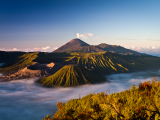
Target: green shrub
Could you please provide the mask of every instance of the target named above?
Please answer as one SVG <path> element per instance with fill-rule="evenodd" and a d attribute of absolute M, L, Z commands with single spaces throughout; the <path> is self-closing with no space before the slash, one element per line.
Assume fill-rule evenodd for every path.
<path fill-rule="evenodd" d="M 158 120 L 160 117 L 160 101 L 159 103 L 160 95 L 160 82 L 158 82 L 154 77 L 154 80 L 150 83 L 151 82 L 146 82 L 142 83 L 137 87 L 136 88 L 134 84 L 131 89 L 118 93 L 113 93 L 109 95 L 107 93 L 101 92 L 103 93 L 91 94 L 87 95 L 80 99 L 73 99 L 69 101 L 65 104 L 64 102 L 62 106 L 58 111 L 57 111 L 51 119 L 52 120 L 64 119 L 83 120 L 87 119 L 100 120 L 104 119 L 105 120 L 139 120 L 137 119 L 146 120 Z"/>

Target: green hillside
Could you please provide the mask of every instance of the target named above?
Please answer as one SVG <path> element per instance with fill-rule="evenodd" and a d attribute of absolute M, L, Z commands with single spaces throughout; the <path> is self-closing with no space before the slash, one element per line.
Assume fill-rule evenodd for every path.
<path fill-rule="evenodd" d="M 34 52 L 36 53 L 31 53 L 25 54 L 15 59 L 14 60 L 3 65 L 2 64 L 2 69 L 0 69 L 0 72 L 8 74 L 11 74 L 21 69 L 30 65 L 34 63 L 33 61 L 37 56 L 38 58 L 38 52 Z"/>
<path fill-rule="evenodd" d="M 84 68 L 84 67 L 76 65 L 66 65 L 54 74 L 50 76 L 43 78 L 37 81 L 40 83 L 44 86 L 50 87 L 55 86 L 63 86 L 67 87 L 80 85 L 85 84 L 91 84 L 95 83 L 104 82 L 105 80 L 105 78 L 100 75 L 97 74 Z"/>
<path fill-rule="evenodd" d="M 14 60 L 3 65 L 3 69 L 0 70 L 0 72 L 7 73 L 12 73 L 29 65 L 30 65 L 35 62 L 43 63 L 47 63 L 56 62 L 60 63 L 64 65 L 75 64 L 82 66 L 91 71 L 96 72 L 100 74 L 120 73 L 123 72 L 132 72 L 132 71 L 152 69 L 159 68 L 160 66 L 160 59 L 159 57 L 149 56 L 136 56 L 124 55 L 120 55 L 109 52 L 97 52 L 87 53 L 81 52 L 61 53 L 50 53 L 38 52 L 34 52 L 36 53 L 31 53 L 25 54 L 15 59 Z"/>
<path fill-rule="evenodd" d="M 58 111 L 55 113 L 53 117 L 49 115 L 43 119 L 41 120 L 94 120 L 159 120 L 160 118 L 160 101 L 159 103 L 160 95 L 160 82 L 157 82 L 155 79 L 151 82 L 153 83 L 147 82 L 142 83 L 138 86 L 140 87 L 135 87 L 135 85 L 134 85 L 128 90 L 118 93 L 113 93 L 109 95 L 103 92 L 102 93 L 92 94 L 87 95 L 82 98 L 69 100 L 67 103 L 57 102 L 57 107 Z"/>
<path fill-rule="evenodd" d="M 118 73 L 123 72 L 128 72 L 140 70 L 144 70 L 154 68 L 159 68 L 160 66 L 160 58 L 151 56 L 139 56 L 121 55 L 115 54 L 108 52 L 100 52 L 96 53 L 71 53 L 72 56 L 65 60 L 65 62 L 72 64 L 78 64 L 83 66 L 87 68 L 87 69 L 91 69 L 93 71 L 98 72 L 102 74 Z"/>

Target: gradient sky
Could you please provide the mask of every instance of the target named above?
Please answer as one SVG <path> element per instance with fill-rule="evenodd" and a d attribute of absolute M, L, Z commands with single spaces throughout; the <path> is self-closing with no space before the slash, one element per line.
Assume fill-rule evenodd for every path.
<path fill-rule="evenodd" d="M 97 45 L 101 43 L 105 43 L 115 45 L 120 45 L 132 49 L 143 52 L 147 51 L 150 52 L 160 53 L 160 0 L 0 0 L 0 49 L 3 50 L 37 50 L 52 50 L 64 44 L 72 39 L 77 37 L 77 33 L 81 34 L 80 35 L 80 39 L 92 45 Z M 86 36 L 90 33 L 93 35 Z"/>

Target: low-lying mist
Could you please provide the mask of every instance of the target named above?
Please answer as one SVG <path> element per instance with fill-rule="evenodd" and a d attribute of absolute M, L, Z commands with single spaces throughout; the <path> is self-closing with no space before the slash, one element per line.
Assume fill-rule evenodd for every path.
<path fill-rule="evenodd" d="M 115 74 L 106 76 L 106 77 L 109 82 L 102 83 L 100 84 L 88 85 L 84 85 L 76 87 L 71 87 L 65 88 L 61 87 L 49 88 L 42 87 L 37 83 L 34 82 L 39 78 L 33 79 L 28 79 L 18 80 L 7 82 L 0 82 L 0 107 L 1 105 L 0 114 L 0 120 L 10 120 L 8 119 L 17 120 L 39 120 L 46 116 L 48 114 L 53 114 L 52 110 L 56 111 L 56 105 L 57 101 L 67 102 L 68 100 L 77 98 L 82 97 L 88 94 L 93 93 L 103 92 L 107 91 L 110 95 L 110 93 L 123 91 L 127 89 L 134 84 L 136 85 L 136 86 L 145 81 L 153 80 L 152 79 L 154 75 L 159 81 L 160 77 L 160 71 L 158 70 L 151 70 L 153 71 L 137 72 L 131 73 Z"/>

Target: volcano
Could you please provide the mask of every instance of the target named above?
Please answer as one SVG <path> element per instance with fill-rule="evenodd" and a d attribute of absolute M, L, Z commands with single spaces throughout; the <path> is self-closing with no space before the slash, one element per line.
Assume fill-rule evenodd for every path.
<path fill-rule="evenodd" d="M 103 43 L 102 43 L 98 45 L 90 45 L 87 43 L 78 38 L 74 38 L 76 39 L 73 39 L 68 42 L 54 51 L 53 51 L 54 53 L 67 52 L 82 52 L 87 53 L 98 52 L 102 52 L 106 51 L 122 55 L 143 55 L 148 56 L 148 55 L 143 53 L 139 53 L 139 52 L 124 48 L 124 47 L 117 45 L 111 45 Z"/>
<path fill-rule="evenodd" d="M 52 52 L 71 52 L 75 51 L 81 47 L 87 46 L 91 46 L 90 45 L 83 41 L 77 38 L 73 39 L 68 42 L 59 48 Z"/>

